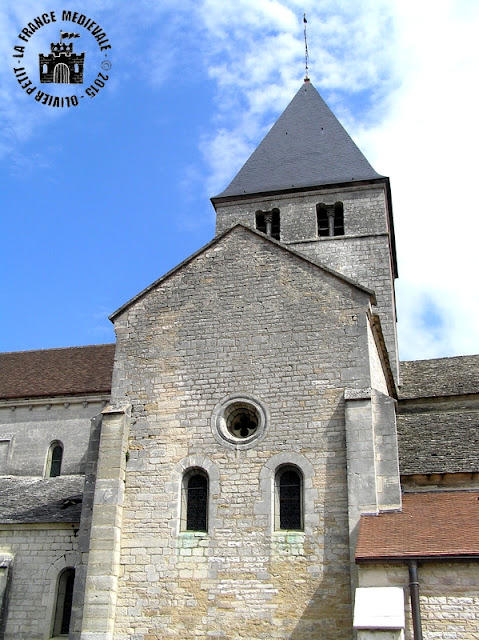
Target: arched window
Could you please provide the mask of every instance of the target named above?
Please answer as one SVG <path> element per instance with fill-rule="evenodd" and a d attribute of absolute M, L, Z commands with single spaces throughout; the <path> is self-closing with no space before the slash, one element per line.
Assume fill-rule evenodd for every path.
<path fill-rule="evenodd" d="M 74 581 L 75 577 L 75 568 L 69 567 L 63 570 L 59 576 L 58 580 L 54 622 L 53 627 L 52 637 L 64 635 L 67 636 L 69 632 L 72 606 Z"/>
<path fill-rule="evenodd" d="M 47 64 L 43 64 L 43 72 L 45 75 L 48 71 L 48 66 Z"/>
<path fill-rule="evenodd" d="M 63 455 L 63 447 L 62 443 L 58 441 L 54 441 L 50 446 L 47 460 L 46 475 L 48 477 L 56 477 L 60 475 Z"/>
<path fill-rule="evenodd" d="M 318 236 L 322 237 L 333 236 L 339 236 L 344 235 L 344 211 L 342 202 L 337 202 L 333 205 L 327 205 L 323 203 L 318 204 L 316 208 L 317 214 L 317 220 Z"/>
<path fill-rule="evenodd" d="M 279 469 L 276 474 L 275 483 L 276 502 L 275 517 L 275 530 L 303 530 L 303 479 L 302 474 L 297 467 L 287 466 Z"/>
<path fill-rule="evenodd" d="M 75 73 L 78 73 L 79 71 L 79 64 L 77 63 L 74 64 L 74 69 Z"/>
<path fill-rule="evenodd" d="M 256 212 L 256 228 L 267 235 L 272 237 L 277 240 L 280 240 L 280 213 L 279 209 L 275 208 L 270 211 L 265 212 L 260 210 Z"/>
<path fill-rule="evenodd" d="M 187 531 L 197 531 L 206 532 L 208 527 L 208 476 L 202 469 L 193 469 L 186 473 L 183 479 L 183 496 L 182 505 L 183 509 L 182 520 L 182 530 Z"/>

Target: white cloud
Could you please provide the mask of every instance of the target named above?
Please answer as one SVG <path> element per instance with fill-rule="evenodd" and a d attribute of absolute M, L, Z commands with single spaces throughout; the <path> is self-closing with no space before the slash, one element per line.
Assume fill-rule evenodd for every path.
<path fill-rule="evenodd" d="M 403 358 L 431 357 L 479 351 L 479 297 L 476 293 L 479 253 L 475 247 L 479 226 L 474 190 L 479 142 L 479 129 L 476 125 L 479 101 L 476 82 L 479 54 L 475 44 L 479 30 L 479 4 L 473 0 L 407 1 L 370 0 L 361 4 L 323 2 L 318 15 L 317 6 L 307 3 L 311 77 L 377 170 L 391 177 L 399 259 L 400 279 L 398 289 L 400 350 Z M 209 69 L 218 86 L 216 128 L 203 143 L 203 152 L 210 165 L 209 194 L 218 192 L 233 176 L 300 85 L 303 58 L 301 8 L 291 2 L 285 3 L 290 10 L 275 20 L 269 12 L 272 2 L 237 2 L 234 7 L 211 0 L 202 6 L 220 18 L 216 21 L 204 19 L 210 39 L 221 33 L 209 53 Z M 358 117 L 347 104 L 353 93 L 366 90 L 370 97 L 369 110 Z"/>
<path fill-rule="evenodd" d="M 361 134 L 375 168 L 391 176 L 398 248 L 400 279 L 398 294 L 400 343 L 404 357 L 427 357 L 479 351 L 479 301 L 476 284 L 479 265 L 476 241 L 479 230 L 478 206 L 474 197 L 479 136 L 477 121 L 479 95 L 475 86 L 479 57 L 474 41 L 479 27 L 479 9 L 476 3 L 444 1 L 435 4 L 433 12 L 428 2 L 415 6 L 413 21 L 406 11 L 410 3 L 397 2 L 395 22 L 398 35 L 395 47 L 396 73 L 401 75 L 401 84 L 388 99 L 389 111 L 379 126 Z M 423 323 L 424 311 L 432 304 L 441 320 L 439 327 L 431 328 Z"/>
<path fill-rule="evenodd" d="M 149 82 L 159 87 L 177 74 L 176 62 L 183 64 L 181 45 L 188 39 L 188 55 L 197 55 L 216 85 L 215 108 L 198 141 L 203 154 L 204 166 L 185 168 L 185 190 L 189 179 L 200 199 L 215 195 L 228 183 L 300 86 L 304 70 L 302 11 L 307 12 L 311 79 L 379 172 L 391 177 L 398 249 L 400 277 L 398 289 L 399 327 L 402 357 L 427 357 L 479 351 L 479 297 L 476 292 L 479 220 L 474 190 L 479 143 L 477 74 L 479 55 L 476 41 L 479 30 L 479 3 L 475 0 L 368 0 L 353 3 L 348 0 L 283 0 L 236 0 L 205 0 L 199 3 L 145 0 L 117 5 L 114 0 L 84 1 L 84 11 L 115 11 L 115 36 L 119 48 L 134 50 L 133 44 L 144 41 L 152 59 L 169 63 L 150 65 Z M 9 152 L 19 139 L 28 140 L 47 112 L 21 102 L 22 119 L 18 119 L 20 101 L 25 101 L 9 67 L 0 69 L 0 106 L 5 127 L 0 149 Z M 7 60 L 18 28 L 38 12 L 35 0 L 24 0 L 0 11 L 0 54 Z M 355 98 L 361 92 L 368 97 L 367 105 L 357 114 Z M 158 39 L 144 38 L 146 29 L 158 33 Z"/>

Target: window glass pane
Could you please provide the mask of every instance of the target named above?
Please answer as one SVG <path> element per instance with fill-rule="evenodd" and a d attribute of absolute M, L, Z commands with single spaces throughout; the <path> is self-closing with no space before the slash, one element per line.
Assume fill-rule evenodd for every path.
<path fill-rule="evenodd" d="M 298 473 L 293 470 L 287 470 L 281 474 L 279 481 L 279 500 L 280 522 L 280 529 L 302 529 L 301 514 L 301 504 L 302 498 L 301 493 L 302 489 L 301 484 L 301 479 Z"/>
<path fill-rule="evenodd" d="M 187 508 L 186 529 L 192 531 L 207 531 L 207 500 L 208 486 L 207 478 L 203 475 L 197 474 L 190 477 L 187 486 Z"/>
<path fill-rule="evenodd" d="M 60 475 L 63 452 L 63 448 L 59 445 L 55 445 L 52 451 L 51 463 L 50 472 L 50 477 L 56 477 Z"/>

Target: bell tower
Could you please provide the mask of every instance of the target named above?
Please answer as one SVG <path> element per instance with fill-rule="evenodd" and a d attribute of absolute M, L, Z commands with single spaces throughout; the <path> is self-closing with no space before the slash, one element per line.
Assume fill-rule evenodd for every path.
<path fill-rule="evenodd" d="M 397 382 L 398 366 L 394 281 L 397 276 L 397 266 L 389 178 L 380 175 L 374 170 L 311 83 L 307 79 L 269 132 L 226 189 L 212 200 L 217 216 L 217 234 L 238 223 L 255 228 L 295 250 L 375 291 L 379 316 L 393 374 Z"/>

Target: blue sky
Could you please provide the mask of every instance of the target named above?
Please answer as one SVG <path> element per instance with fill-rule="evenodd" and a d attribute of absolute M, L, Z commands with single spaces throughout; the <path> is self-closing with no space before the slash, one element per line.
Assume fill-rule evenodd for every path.
<path fill-rule="evenodd" d="M 477 269 L 478 206 L 475 200 L 478 98 L 474 87 L 479 60 L 476 42 L 479 25 L 479 4 L 474 0 L 425 0 L 418 6 L 407 0 L 369 0 L 361 3 L 257 0 L 187 2 L 107 0 L 57 3 L 22 0 L 0 8 L 1 59 L 0 108 L 3 126 L 0 136 L 2 219 L 0 350 L 5 351 L 110 342 L 115 339 L 108 315 L 214 236 L 214 212 L 209 199 L 224 188 L 299 88 L 304 74 L 302 12 L 307 11 L 311 80 L 379 172 L 391 177 L 399 259 L 398 307 L 401 357 L 412 358 L 479 352 Z M 20 43 L 18 33 L 40 13 L 54 11 L 59 21 L 64 9 L 82 13 L 102 26 L 111 44 L 109 79 L 94 99 L 83 97 L 77 107 L 57 108 L 39 104 L 20 87 L 13 71 L 13 46 Z M 70 24 L 82 37 L 72 40 L 76 51 L 86 51 L 85 74 L 92 83 L 103 57 L 92 35 Z M 32 76 L 37 72 L 32 61 L 65 23 L 35 31 L 26 46 L 25 60 Z"/>

